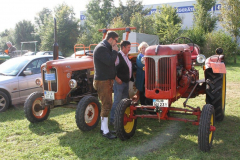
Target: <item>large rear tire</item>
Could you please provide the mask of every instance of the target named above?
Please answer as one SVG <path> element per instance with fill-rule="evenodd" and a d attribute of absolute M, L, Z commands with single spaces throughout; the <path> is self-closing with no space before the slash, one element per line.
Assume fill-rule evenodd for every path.
<path fill-rule="evenodd" d="M 211 148 L 214 136 L 215 127 L 214 126 L 215 122 L 215 118 L 214 107 L 210 104 L 205 104 L 203 108 L 201 114 L 199 125 L 198 134 L 198 143 L 200 150 L 206 152 L 210 151 L 210 147 Z"/>
<path fill-rule="evenodd" d="M 216 121 L 222 121 L 224 118 L 225 114 L 225 110 L 226 92 L 226 74 L 217 73 L 213 73 L 212 69 L 210 69 L 206 71 L 206 104 L 211 104 L 214 106 L 215 114 Z"/>
<path fill-rule="evenodd" d="M 85 131 L 89 131 L 93 129 L 98 125 L 100 118 L 100 106 L 101 106 L 97 98 L 93 96 L 86 96 L 80 100 L 77 107 L 75 116 L 76 122 L 77 125 L 80 130 Z"/>
<path fill-rule="evenodd" d="M 116 133 L 117 137 L 123 141 L 128 139 L 132 137 L 135 133 L 137 123 L 137 119 L 129 119 L 130 111 L 131 100 L 129 99 L 122 99 L 119 104 L 116 108 L 114 117 L 115 117 L 114 121 L 114 125 L 116 130 Z"/>
<path fill-rule="evenodd" d="M 33 93 L 29 95 L 24 104 L 24 110 L 26 118 L 32 123 L 40 122 L 46 120 L 48 118 L 50 111 L 50 107 L 48 106 L 43 106 L 41 102 L 42 101 L 43 93 L 39 92 L 33 92 Z"/>
<path fill-rule="evenodd" d="M 9 98 L 8 97 L 4 92 L 0 91 L 0 112 L 3 112 L 7 110 L 9 106 Z"/>

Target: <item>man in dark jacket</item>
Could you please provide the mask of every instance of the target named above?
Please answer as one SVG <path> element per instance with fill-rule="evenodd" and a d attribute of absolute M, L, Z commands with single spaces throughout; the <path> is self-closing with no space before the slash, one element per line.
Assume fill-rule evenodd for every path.
<path fill-rule="evenodd" d="M 101 114 L 101 130 L 100 130 L 104 137 L 111 139 L 113 139 L 117 137 L 111 133 L 108 128 L 108 116 L 112 106 L 112 100 L 113 80 L 114 80 L 116 75 L 115 64 L 118 52 L 117 42 L 119 37 L 117 33 L 110 30 L 107 34 L 105 39 L 96 46 L 93 52 L 94 64 L 94 80 L 93 85 L 96 90 L 97 90 L 98 96 L 102 103 L 101 111 L 100 116 Z"/>
<path fill-rule="evenodd" d="M 132 64 L 128 57 L 128 54 L 131 48 L 131 43 L 128 41 L 122 41 L 120 45 L 121 45 L 121 49 L 118 54 L 118 56 L 115 63 L 116 67 L 116 74 L 117 72 L 114 82 L 114 87 L 113 85 L 114 93 L 114 100 L 110 115 L 110 124 L 113 124 L 114 122 L 114 116 L 115 110 L 120 101 L 125 98 L 129 98 L 129 82 L 132 76 Z"/>

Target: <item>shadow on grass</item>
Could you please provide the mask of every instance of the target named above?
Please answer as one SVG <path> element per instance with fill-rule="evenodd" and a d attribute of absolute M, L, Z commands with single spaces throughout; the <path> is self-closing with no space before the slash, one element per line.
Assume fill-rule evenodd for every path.
<path fill-rule="evenodd" d="M 60 126 L 58 122 L 54 120 L 45 120 L 45 121 L 37 123 L 30 123 L 29 126 L 29 130 L 34 133 L 41 136 L 42 135 L 48 135 L 54 133 L 60 133 L 64 131 L 61 128 L 60 130 Z"/>
<path fill-rule="evenodd" d="M 64 147 L 70 147 L 73 152 L 81 159 L 107 159 L 111 158 L 118 159 L 123 159 L 136 157 L 137 158 L 145 158 L 150 159 L 158 157 L 164 159 L 172 157 L 181 158 L 189 158 L 189 152 L 194 153 L 190 155 L 192 158 L 207 157 L 209 155 L 213 156 L 220 155 L 224 152 L 228 155 L 232 154 L 236 158 L 239 151 L 236 151 L 240 148 L 239 137 L 236 133 L 240 133 L 240 128 L 235 126 L 240 123 L 239 117 L 231 116 L 226 116 L 223 122 L 219 123 L 216 123 L 216 131 L 214 137 L 213 147 L 209 153 L 205 153 L 199 150 L 197 141 L 198 137 L 198 126 L 195 126 L 190 123 L 179 122 L 175 121 L 163 121 L 159 124 L 158 120 L 152 119 L 139 119 L 136 132 L 134 136 L 128 140 L 122 141 L 119 139 L 109 140 L 105 138 L 99 133 L 100 125 L 92 131 L 87 132 L 83 132 L 79 130 L 68 132 L 63 136 L 59 137 L 60 144 Z M 231 150 L 226 150 L 226 146 L 230 146 Z"/>
<path fill-rule="evenodd" d="M 13 121 L 17 120 L 21 120 L 26 119 L 23 106 L 19 106 L 17 107 L 11 107 L 5 112 L 1 112 L 0 115 L 0 122 Z M 63 107 L 58 107 L 51 109 L 50 114 L 49 116 L 53 117 L 68 113 L 75 112 L 76 110 L 76 109 L 72 107 L 65 106 Z"/>

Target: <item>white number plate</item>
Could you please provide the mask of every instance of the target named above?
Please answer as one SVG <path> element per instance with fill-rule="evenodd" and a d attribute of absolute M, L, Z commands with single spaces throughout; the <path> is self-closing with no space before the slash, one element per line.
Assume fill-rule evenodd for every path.
<path fill-rule="evenodd" d="M 45 99 L 54 100 L 55 99 L 54 92 L 52 91 L 44 91 L 44 97 Z"/>
<path fill-rule="evenodd" d="M 153 99 L 153 106 L 164 107 L 169 107 L 168 99 Z"/>

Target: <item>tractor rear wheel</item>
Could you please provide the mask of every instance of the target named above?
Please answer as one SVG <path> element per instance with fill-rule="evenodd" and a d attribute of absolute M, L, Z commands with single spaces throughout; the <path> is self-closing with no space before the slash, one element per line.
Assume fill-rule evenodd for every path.
<path fill-rule="evenodd" d="M 198 134 L 198 143 L 200 150 L 204 151 L 205 152 L 210 151 L 210 149 L 212 145 L 214 134 L 215 128 L 214 126 L 215 122 L 215 118 L 214 107 L 210 104 L 205 104 L 203 108 L 201 114 L 199 125 Z"/>
<path fill-rule="evenodd" d="M 216 121 L 221 121 L 224 119 L 225 113 L 225 109 L 226 91 L 226 74 L 217 73 L 213 73 L 212 69 L 208 69 L 210 70 L 207 70 L 205 76 L 206 74 L 206 104 L 211 104 L 214 106 L 215 114 Z"/>
<path fill-rule="evenodd" d="M 50 111 L 50 107 L 48 106 L 42 106 L 41 100 L 42 102 L 43 93 L 39 92 L 33 92 L 33 93 L 29 95 L 24 104 L 24 110 L 26 118 L 32 123 L 39 122 L 46 120 L 48 118 Z"/>
<path fill-rule="evenodd" d="M 116 133 L 117 137 L 123 141 L 128 139 L 132 137 L 134 135 L 136 128 L 137 123 L 137 119 L 130 119 L 129 117 L 130 113 L 130 109 L 131 101 L 130 99 L 122 99 L 119 104 L 116 108 L 115 113 L 114 125 L 116 130 Z"/>
<path fill-rule="evenodd" d="M 97 98 L 93 96 L 86 96 L 80 100 L 77 107 L 75 116 L 76 122 L 77 125 L 80 130 L 85 131 L 89 131 L 93 129 L 98 125 L 100 118 L 100 106 L 101 106 Z"/>

